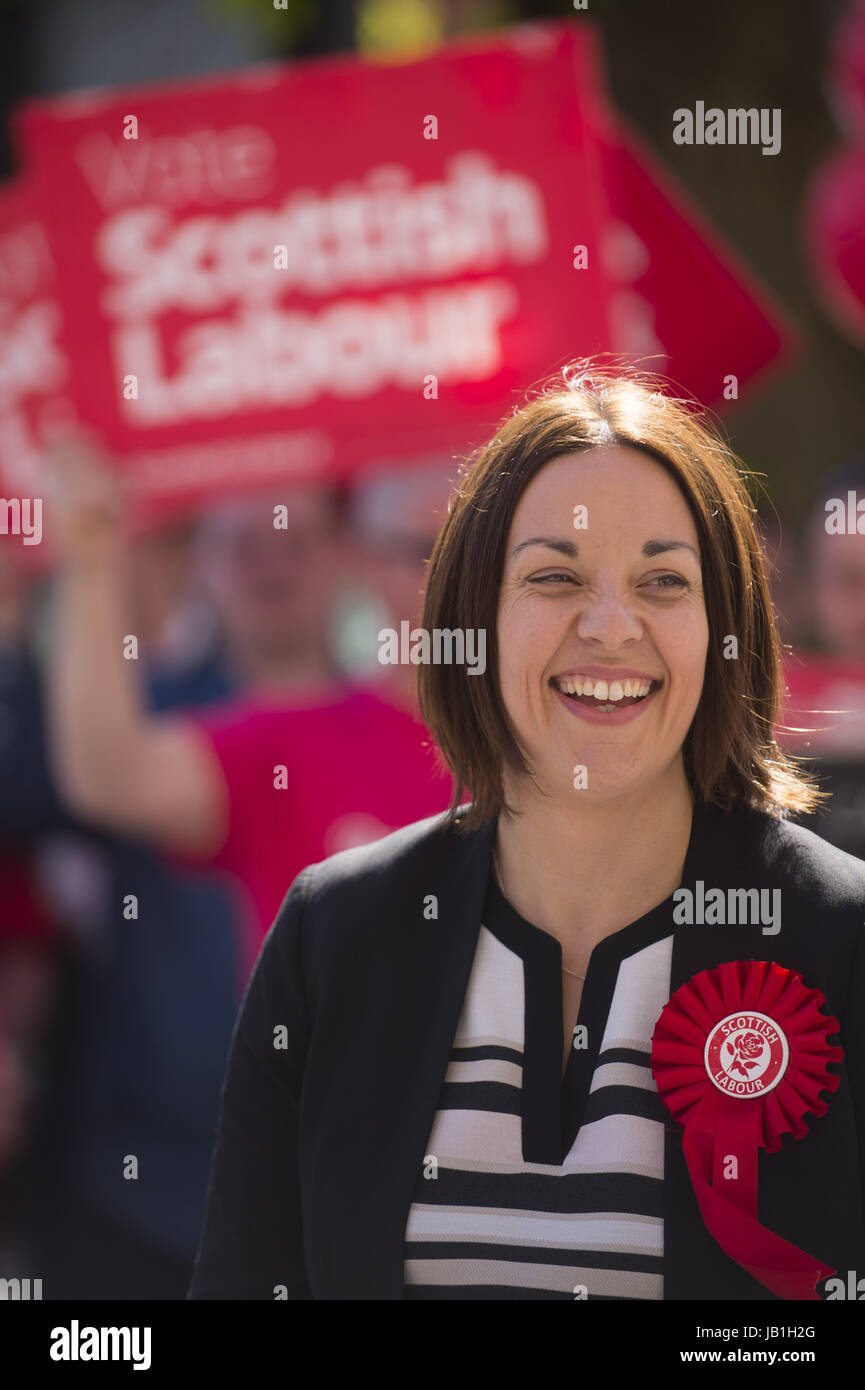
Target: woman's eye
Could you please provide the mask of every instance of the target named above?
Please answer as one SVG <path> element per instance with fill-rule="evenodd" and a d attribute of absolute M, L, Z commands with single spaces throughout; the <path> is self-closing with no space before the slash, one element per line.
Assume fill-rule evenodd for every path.
<path fill-rule="evenodd" d="M 541 585 L 549 587 L 575 586 L 580 583 L 578 577 L 567 572 L 554 572 L 530 577 L 528 582 L 533 585 Z M 644 587 L 655 587 L 660 591 L 670 591 L 690 588 L 688 581 L 680 575 L 673 573 L 668 573 L 655 576 L 645 582 Z"/>
<path fill-rule="evenodd" d="M 656 584 L 661 588 L 689 588 L 688 581 L 681 576 L 673 573 L 669 573 L 653 577 L 648 584 Z"/>

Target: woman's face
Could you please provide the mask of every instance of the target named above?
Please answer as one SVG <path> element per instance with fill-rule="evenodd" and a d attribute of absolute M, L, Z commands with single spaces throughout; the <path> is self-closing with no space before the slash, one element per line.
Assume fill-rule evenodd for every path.
<path fill-rule="evenodd" d="M 697 531 L 687 504 L 670 475 L 651 457 L 631 447 L 601 446 L 561 457 L 546 465 L 522 493 L 508 538 L 498 613 L 499 680 L 505 708 L 541 788 L 556 797 L 649 790 L 678 760 L 702 692 L 708 637 Z"/>

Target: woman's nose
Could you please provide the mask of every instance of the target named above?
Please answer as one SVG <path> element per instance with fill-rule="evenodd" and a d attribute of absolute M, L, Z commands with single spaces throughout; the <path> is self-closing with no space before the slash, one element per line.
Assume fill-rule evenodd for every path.
<path fill-rule="evenodd" d="M 606 646 L 615 647 L 629 640 L 638 639 L 642 634 L 642 624 L 627 595 L 609 592 L 587 597 L 576 618 L 576 633 L 581 639 L 603 642 Z"/>

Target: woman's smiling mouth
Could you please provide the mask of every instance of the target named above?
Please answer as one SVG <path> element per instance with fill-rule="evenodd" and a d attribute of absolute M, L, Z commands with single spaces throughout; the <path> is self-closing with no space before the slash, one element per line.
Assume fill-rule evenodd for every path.
<path fill-rule="evenodd" d="M 614 723 L 627 722 L 644 710 L 662 685 L 662 681 L 640 675 L 610 674 L 607 678 L 576 672 L 550 679 L 550 684 L 561 701 L 574 713 L 593 722 Z"/>

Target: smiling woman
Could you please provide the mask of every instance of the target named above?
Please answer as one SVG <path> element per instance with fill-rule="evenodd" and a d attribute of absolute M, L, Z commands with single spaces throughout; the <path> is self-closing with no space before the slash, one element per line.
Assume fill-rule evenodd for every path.
<path fill-rule="evenodd" d="M 575 762 L 587 768 L 587 788 L 593 793 L 627 788 L 633 797 L 650 788 L 657 799 L 659 779 L 685 787 L 684 769 L 674 770 L 703 689 L 708 633 L 696 527 L 680 489 L 659 463 L 634 448 L 606 446 L 557 458 L 530 481 L 515 510 L 505 561 L 498 613 L 500 688 L 511 723 L 541 783 L 552 791 Z M 562 511 L 575 491 L 583 500 L 589 523 L 566 568 L 551 569 L 548 543 L 516 539 Z M 642 682 L 647 691 L 622 708 L 626 678 Z M 531 784 L 517 778 L 511 794 L 523 804 Z M 581 700 L 561 688 L 579 680 L 584 688 Z M 526 683 L 527 657 L 539 676 L 537 684 Z M 677 539 L 660 541 L 671 530 Z"/>
<path fill-rule="evenodd" d="M 455 780 L 450 812 L 304 870 L 290 890 L 263 949 L 241 1013 L 226 1080 L 208 1213 L 191 1296 L 320 1298 L 813 1299 L 827 1271 L 865 1267 L 865 865 L 790 821 L 823 795 L 774 740 L 780 690 L 778 635 L 742 467 L 708 422 L 657 378 L 578 362 L 508 419 L 468 465 L 430 560 L 423 629 L 487 633 L 487 668 L 472 680 L 459 664 L 421 664 L 418 676 L 423 715 Z M 708 1043 L 744 1015 L 763 1020 L 777 1045 L 748 1060 L 773 1083 L 730 1098 L 736 1121 L 712 1099 L 729 1058 Z M 728 896 L 773 890 L 783 902 L 783 928 L 768 949 L 758 921 L 684 922 L 677 904 L 707 883 Z M 715 1119 L 724 1168 L 712 1170 Z"/>
<path fill-rule="evenodd" d="M 469 691 L 444 672 L 422 672 L 419 689 L 426 719 L 457 778 L 453 809 L 470 786 L 475 796 L 461 827 L 469 830 L 503 807 L 502 769 L 524 777 L 533 749 L 549 767 L 550 745 L 544 736 L 538 748 L 524 722 L 528 709 L 512 709 L 508 697 L 514 668 L 525 672 L 524 640 L 550 664 L 543 686 L 571 674 L 609 683 L 630 671 L 667 687 L 654 716 L 667 724 L 676 709 L 682 769 L 697 790 L 729 810 L 735 802 L 804 812 L 821 798 L 811 778 L 783 755 L 774 738 L 780 692 L 779 646 L 752 506 L 737 458 L 690 403 L 673 399 L 659 377 L 574 364 L 557 384 L 510 417 L 468 469 L 431 558 L 424 623 L 464 626 L 469 612 L 475 625 L 489 626 L 490 678 Z M 576 535 L 570 521 L 576 504 L 584 510 L 586 525 Z M 725 659 L 725 638 L 736 637 L 737 659 Z M 559 783 L 568 773 L 566 756 L 557 769 Z M 665 651 L 675 669 L 663 672 Z"/>

